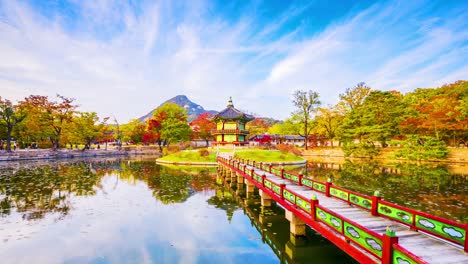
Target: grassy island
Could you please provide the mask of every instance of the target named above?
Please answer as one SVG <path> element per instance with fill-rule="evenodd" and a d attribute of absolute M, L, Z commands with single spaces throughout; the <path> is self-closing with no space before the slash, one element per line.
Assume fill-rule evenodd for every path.
<path fill-rule="evenodd" d="M 305 161 L 303 158 L 290 153 L 286 153 L 278 151 L 271 150 L 253 149 L 245 149 L 247 150 L 236 151 L 235 156 L 236 157 L 244 159 L 254 160 L 258 162 L 268 162 L 266 163 L 275 162 L 279 163 L 284 162 L 301 162 Z"/>
<path fill-rule="evenodd" d="M 186 164 L 209 163 L 216 163 L 216 152 L 227 152 L 229 151 L 218 149 L 220 150 L 210 149 L 212 150 L 204 149 L 197 150 L 185 150 L 170 154 L 159 159 L 156 161 L 163 163 Z M 245 159 L 254 160 L 258 162 L 277 163 L 284 163 L 301 162 L 306 161 L 300 157 L 290 153 L 286 153 L 278 151 L 273 150 L 251 149 L 237 149 L 234 156 Z"/>
<path fill-rule="evenodd" d="M 214 152 L 209 152 L 209 151 L 205 149 L 202 149 L 198 150 L 187 150 L 174 153 L 168 155 L 158 159 L 157 161 L 177 163 L 208 163 L 212 162 L 212 163 L 216 162 L 216 153 Z"/>

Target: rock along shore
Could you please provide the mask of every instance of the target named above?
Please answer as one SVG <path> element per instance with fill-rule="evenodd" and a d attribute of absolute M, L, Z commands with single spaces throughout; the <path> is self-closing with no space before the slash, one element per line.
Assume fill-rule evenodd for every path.
<path fill-rule="evenodd" d="M 0 151 L 0 162 L 16 161 L 23 160 L 31 160 L 54 159 L 67 159 L 74 158 L 97 157 L 124 156 L 132 155 L 136 155 L 159 154 L 153 151 L 133 149 L 129 149 L 121 150 L 114 149 L 102 150 L 104 149 L 96 150 L 76 150 L 62 149 L 55 151 L 49 149 L 45 150 L 41 149 L 23 149 L 19 150 L 13 151 L 9 153 L 5 151 Z"/>

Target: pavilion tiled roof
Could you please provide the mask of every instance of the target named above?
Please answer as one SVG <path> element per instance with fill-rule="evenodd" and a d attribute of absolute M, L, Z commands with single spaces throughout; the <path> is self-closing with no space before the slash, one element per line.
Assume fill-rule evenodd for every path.
<path fill-rule="evenodd" d="M 232 100 L 230 99 L 226 109 L 221 111 L 213 117 L 214 120 L 221 119 L 242 119 L 246 121 L 250 121 L 254 119 L 254 116 L 247 114 L 246 114 L 239 110 L 234 107 L 232 103 Z"/>

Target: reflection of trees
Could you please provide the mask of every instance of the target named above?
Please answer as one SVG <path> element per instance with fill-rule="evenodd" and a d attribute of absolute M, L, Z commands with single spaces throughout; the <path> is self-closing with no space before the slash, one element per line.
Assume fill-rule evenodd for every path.
<path fill-rule="evenodd" d="M 226 211 L 226 214 L 229 222 L 230 222 L 235 211 L 241 208 L 242 208 L 232 194 L 227 186 L 217 186 L 216 189 L 216 194 L 212 197 L 207 200 L 208 204 L 212 205 L 216 208 Z"/>
<path fill-rule="evenodd" d="M 50 213 L 57 213 L 62 217 L 66 216 L 71 208 L 71 198 L 75 196 L 86 196 L 95 195 L 98 189 L 102 189 L 101 182 L 102 177 L 109 174 L 116 174 L 115 186 L 121 181 L 134 185 L 137 181 L 144 181 L 152 191 L 155 198 L 166 204 L 186 201 L 190 196 L 199 191 L 206 191 L 212 189 L 215 183 L 214 177 L 210 170 L 205 168 L 179 170 L 157 165 L 153 162 L 134 162 L 115 160 L 90 160 L 69 163 L 60 162 L 46 165 L 42 164 L 31 166 L 26 165 L 20 169 L 0 168 L 0 215 L 5 216 L 11 214 L 15 210 L 23 215 L 24 219 L 39 219 Z"/>
<path fill-rule="evenodd" d="M 120 179 L 124 179 L 129 180 L 134 183 L 136 179 L 144 181 L 153 192 L 153 196 L 164 204 L 175 203 L 180 203 L 185 201 L 191 196 L 198 191 L 204 191 L 210 189 L 214 186 L 214 179 L 208 168 L 185 168 L 181 169 L 165 166 L 158 165 L 153 162 L 131 162 L 127 163 L 121 163 L 122 169 L 120 173 Z"/>
<path fill-rule="evenodd" d="M 379 190 L 385 200 L 412 208 L 455 220 L 462 221 L 468 218 L 468 212 L 466 212 L 467 201 L 467 190 L 468 182 L 466 178 L 459 175 L 455 175 L 450 173 L 447 167 L 440 164 L 414 164 L 410 163 L 392 164 L 384 166 L 375 161 L 361 162 L 352 162 L 348 160 L 337 169 L 333 169 L 328 165 L 320 163 L 309 163 L 308 168 L 309 175 L 313 175 L 316 179 L 325 181 L 327 177 L 333 178 L 333 183 L 342 187 L 365 194 L 372 195 L 375 190 Z"/>
<path fill-rule="evenodd" d="M 23 214 L 23 218 L 28 219 L 37 219 L 42 218 L 49 213 L 59 213 L 60 217 L 66 216 L 70 210 L 70 196 L 86 196 L 95 194 L 95 187 L 100 188 L 101 175 L 96 172 L 91 163 L 80 162 L 73 164 L 61 164 L 40 166 L 33 168 L 23 168 L 15 172 L 7 170 L 6 175 L 0 177 L 0 215 L 4 216 L 10 214 L 13 208 L 18 212 Z"/>

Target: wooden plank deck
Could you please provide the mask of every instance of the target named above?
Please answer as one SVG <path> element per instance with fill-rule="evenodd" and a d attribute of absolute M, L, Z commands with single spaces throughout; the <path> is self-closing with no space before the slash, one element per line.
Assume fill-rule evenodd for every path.
<path fill-rule="evenodd" d="M 267 179 L 277 184 L 285 184 L 287 188 L 298 193 L 306 197 L 311 197 L 315 195 L 319 201 L 320 205 L 336 213 L 354 221 L 359 224 L 379 234 L 384 234 L 388 225 L 396 230 L 396 234 L 399 238 L 399 245 L 420 258 L 429 263 L 447 263 L 468 264 L 468 254 L 456 246 L 423 233 L 410 230 L 408 227 L 394 221 L 378 216 L 372 216 L 370 212 L 355 206 L 351 205 L 344 201 L 332 197 L 328 197 L 324 194 L 296 184 L 296 183 L 259 169 L 248 165 L 249 170 L 253 169 L 258 174 L 265 175 Z"/>

